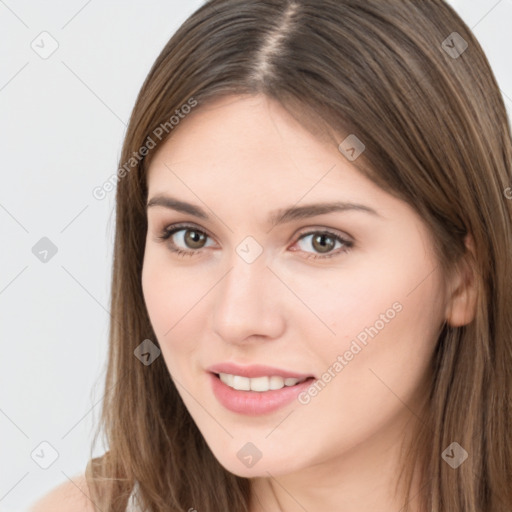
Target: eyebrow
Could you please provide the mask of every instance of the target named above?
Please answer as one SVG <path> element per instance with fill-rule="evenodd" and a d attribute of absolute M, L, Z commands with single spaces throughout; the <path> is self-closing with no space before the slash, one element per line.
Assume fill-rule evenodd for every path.
<path fill-rule="evenodd" d="M 300 206 L 293 206 L 277 210 L 270 212 L 268 220 L 270 224 L 277 225 L 333 212 L 354 211 L 359 211 L 381 217 L 377 211 L 370 207 L 365 205 L 349 202 L 337 201 L 339 202 L 321 203 L 317 203 Z M 201 208 L 195 205 L 167 196 L 158 195 L 150 199 L 147 204 L 147 208 L 158 206 L 189 214 L 205 220 L 211 220 L 207 213 Z"/>

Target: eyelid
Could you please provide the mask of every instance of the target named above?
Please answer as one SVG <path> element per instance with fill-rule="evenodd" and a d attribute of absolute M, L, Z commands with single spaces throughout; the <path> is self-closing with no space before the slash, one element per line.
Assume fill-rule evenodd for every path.
<path fill-rule="evenodd" d="M 347 233 L 334 228 L 331 228 L 323 226 L 313 226 L 311 227 L 303 228 L 294 236 L 300 237 L 304 235 L 308 235 L 316 233 L 320 233 L 324 232 L 344 239 L 348 242 L 355 242 L 354 238 Z"/>
<path fill-rule="evenodd" d="M 194 223 L 184 222 L 177 222 L 179 223 L 174 223 L 164 226 L 159 232 L 158 238 L 162 238 L 162 234 L 163 235 L 170 233 L 179 231 L 185 229 L 191 229 L 206 235 L 210 238 L 216 241 L 214 237 L 205 229 Z"/>
<path fill-rule="evenodd" d="M 306 234 L 310 234 L 318 232 L 329 232 L 334 235 L 340 236 L 342 238 L 348 239 L 347 241 L 355 242 L 355 240 L 352 236 L 335 228 L 331 228 L 324 226 L 315 225 L 302 228 L 294 234 L 292 238 L 301 236 Z M 168 232 L 179 229 L 191 228 L 203 233 L 215 240 L 215 237 L 210 234 L 208 230 L 192 222 L 180 222 L 167 225 L 160 231 L 164 232 Z"/>

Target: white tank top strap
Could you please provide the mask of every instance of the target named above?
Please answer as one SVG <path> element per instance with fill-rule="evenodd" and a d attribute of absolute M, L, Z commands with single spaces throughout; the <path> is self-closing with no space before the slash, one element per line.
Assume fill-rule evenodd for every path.
<path fill-rule="evenodd" d="M 128 500 L 126 511 L 127 512 L 142 512 L 140 508 L 137 500 L 138 482 L 136 482 L 133 489 L 131 494 Z"/>

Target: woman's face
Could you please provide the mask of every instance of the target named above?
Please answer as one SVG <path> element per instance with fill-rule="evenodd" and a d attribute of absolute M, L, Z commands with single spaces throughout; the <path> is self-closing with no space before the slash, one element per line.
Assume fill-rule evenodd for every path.
<path fill-rule="evenodd" d="M 148 226 L 142 280 L 145 303 L 168 370 L 187 408 L 215 456 L 226 469 L 241 476 L 282 475 L 324 464 L 326 468 L 350 459 L 355 453 L 384 454 L 407 420 L 415 421 L 438 331 L 446 316 L 446 293 L 427 228 L 413 209 L 364 178 L 337 147 L 314 137 L 276 103 L 261 95 L 250 97 L 230 97 L 192 111 L 154 157 L 148 173 Z M 345 145 L 351 159 L 358 156 Z"/>

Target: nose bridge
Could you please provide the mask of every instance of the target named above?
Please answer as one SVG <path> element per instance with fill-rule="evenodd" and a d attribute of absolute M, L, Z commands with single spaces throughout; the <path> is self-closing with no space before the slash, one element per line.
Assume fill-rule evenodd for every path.
<path fill-rule="evenodd" d="M 220 284 L 218 294 L 218 304 L 222 310 L 226 312 L 234 308 L 239 310 L 243 309 L 247 309 L 246 313 L 256 312 L 261 310 L 261 302 L 264 295 L 264 285 L 270 283 L 267 283 L 270 272 L 266 267 L 266 263 L 263 256 L 254 261 L 248 262 L 235 253 L 230 260 L 230 269 L 228 273 Z"/>
<path fill-rule="evenodd" d="M 230 269 L 217 287 L 214 309 L 214 328 L 222 338 L 233 341 L 242 340 L 254 334 L 269 336 L 277 336 L 282 324 L 282 311 L 277 304 L 277 294 L 273 291 L 276 284 L 275 277 L 267 267 L 267 262 L 262 249 L 257 255 L 256 246 L 250 241 L 240 243 L 229 260 Z"/>

